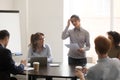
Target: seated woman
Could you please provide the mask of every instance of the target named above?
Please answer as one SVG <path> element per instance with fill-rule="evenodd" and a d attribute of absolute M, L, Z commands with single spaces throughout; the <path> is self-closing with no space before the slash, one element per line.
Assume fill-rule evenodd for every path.
<path fill-rule="evenodd" d="M 50 62 L 52 62 L 52 56 L 50 47 L 46 44 L 44 44 L 44 34 L 39 32 L 36 33 L 31 35 L 30 44 L 29 45 L 28 58 L 30 59 L 32 57 L 47 57 L 47 61 Z"/>
<path fill-rule="evenodd" d="M 111 44 L 112 44 L 110 49 L 108 53 L 108 56 L 111 58 L 119 58 L 120 60 L 120 45 L 119 47 L 120 41 L 120 34 L 118 32 L 114 31 L 110 31 L 108 32 L 107 32 L 109 40 L 110 38 Z"/>

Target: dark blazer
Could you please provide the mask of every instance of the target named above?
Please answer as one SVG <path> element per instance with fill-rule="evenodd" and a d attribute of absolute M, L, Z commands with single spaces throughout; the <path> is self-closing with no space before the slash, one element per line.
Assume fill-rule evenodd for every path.
<path fill-rule="evenodd" d="M 16 66 L 14 60 L 13 62 L 11 51 L 9 49 L 5 48 L 0 44 L 0 80 L 10 80 L 10 74 L 14 74 L 14 75 L 18 74 L 23 73 L 24 69 L 24 65 L 22 64 L 21 64 L 18 66 Z"/>

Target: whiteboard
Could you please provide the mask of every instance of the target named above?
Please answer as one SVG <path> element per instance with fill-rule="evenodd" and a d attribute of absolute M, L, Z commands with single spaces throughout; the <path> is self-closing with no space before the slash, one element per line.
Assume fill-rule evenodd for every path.
<path fill-rule="evenodd" d="M 0 30 L 1 30 L 5 29 L 9 31 L 10 35 L 9 43 L 8 44 L 7 48 L 11 50 L 12 53 L 17 54 L 21 54 L 21 42 L 20 27 L 19 12 L 20 11 L 9 11 L 11 10 L 7 11 L 9 10 L 6 11 L 0 10 Z"/>

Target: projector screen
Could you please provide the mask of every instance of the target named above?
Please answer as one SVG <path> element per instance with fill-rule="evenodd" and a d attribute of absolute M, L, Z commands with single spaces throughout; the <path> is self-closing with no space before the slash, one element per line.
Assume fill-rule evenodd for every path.
<path fill-rule="evenodd" d="M 16 11 L 11 10 L 13 11 L 9 10 L 0 10 L 0 30 L 1 30 L 5 29 L 9 31 L 10 35 L 9 43 L 8 44 L 7 48 L 11 50 L 12 53 L 17 54 L 21 54 L 21 42 L 20 27 L 19 12 L 19 11 L 14 10 Z"/>

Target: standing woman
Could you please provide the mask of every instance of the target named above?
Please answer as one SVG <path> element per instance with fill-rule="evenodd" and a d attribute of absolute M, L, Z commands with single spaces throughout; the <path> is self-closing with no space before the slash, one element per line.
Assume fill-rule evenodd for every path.
<path fill-rule="evenodd" d="M 70 39 L 70 44 L 78 44 L 79 48 L 78 50 L 74 50 L 70 49 L 68 53 L 68 63 L 71 65 L 78 65 L 85 66 L 87 62 L 86 55 L 86 53 L 85 52 L 90 49 L 89 34 L 89 32 L 81 27 L 80 23 L 80 19 L 79 16 L 75 15 L 72 15 L 68 21 L 67 25 L 65 29 L 62 33 L 62 38 L 63 40 L 69 37 Z M 70 21 L 73 25 L 75 27 L 73 29 L 69 30 L 70 25 Z"/>
<path fill-rule="evenodd" d="M 108 56 L 111 58 L 119 58 L 120 60 L 120 45 L 119 47 L 120 41 L 120 34 L 118 32 L 114 31 L 109 31 L 108 33 L 107 31 L 108 37 L 111 41 L 111 45 L 112 43 L 111 47 L 110 51 L 109 49 Z"/>
<path fill-rule="evenodd" d="M 44 44 L 44 34 L 42 33 L 37 32 L 37 33 L 31 35 L 31 37 L 30 41 L 31 41 L 29 46 L 29 50 L 28 53 L 29 51 L 28 55 L 29 53 L 28 58 L 35 57 L 47 57 L 47 61 L 50 62 L 52 62 L 52 56 L 50 47 L 46 44 Z"/>

